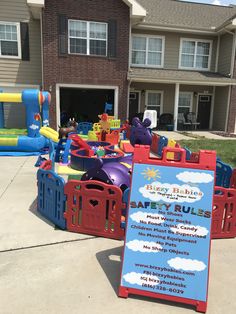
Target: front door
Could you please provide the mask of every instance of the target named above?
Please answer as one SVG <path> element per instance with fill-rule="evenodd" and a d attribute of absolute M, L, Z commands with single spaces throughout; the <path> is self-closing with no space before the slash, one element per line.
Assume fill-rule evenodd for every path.
<path fill-rule="evenodd" d="M 128 117 L 130 122 L 132 122 L 132 119 L 137 116 L 137 115 L 139 112 L 139 92 L 130 92 L 129 97 L 129 117 Z"/>
<path fill-rule="evenodd" d="M 198 112 L 197 121 L 201 123 L 200 124 L 199 129 L 206 130 L 210 129 L 209 128 L 209 126 L 211 107 L 211 98 L 213 98 L 209 95 L 199 95 L 198 106 Z"/>

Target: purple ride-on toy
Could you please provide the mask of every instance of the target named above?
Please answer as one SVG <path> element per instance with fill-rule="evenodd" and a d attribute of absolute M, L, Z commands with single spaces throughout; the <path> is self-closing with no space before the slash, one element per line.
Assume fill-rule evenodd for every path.
<path fill-rule="evenodd" d="M 121 159 L 117 162 L 111 162 L 104 164 L 101 158 L 96 159 L 95 167 L 90 169 L 82 176 L 81 180 L 84 181 L 91 180 L 95 180 L 118 186 L 122 191 L 123 192 L 128 188 L 130 187 L 132 159 L 132 156 L 126 156 Z"/>
<path fill-rule="evenodd" d="M 144 145 L 151 145 L 152 141 L 152 138 L 151 131 L 148 127 L 152 124 L 151 123 L 150 119 L 146 118 L 142 123 L 138 117 L 134 117 L 132 121 L 132 125 L 130 133 L 130 142 L 132 146 L 135 146 L 135 144 Z"/>

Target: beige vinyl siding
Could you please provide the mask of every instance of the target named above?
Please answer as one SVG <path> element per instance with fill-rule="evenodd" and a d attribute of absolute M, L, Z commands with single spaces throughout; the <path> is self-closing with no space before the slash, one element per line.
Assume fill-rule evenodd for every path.
<path fill-rule="evenodd" d="M 23 61 L 19 59 L 1 58 L 0 56 L 0 88 L 1 86 L 1 82 L 5 83 L 26 84 L 41 84 L 42 75 L 41 70 L 41 51 L 40 28 L 40 20 L 33 20 L 31 16 L 27 5 L 26 4 L 26 0 L 1 0 L 0 21 L 5 22 L 29 22 L 29 32 L 30 54 L 30 61 Z"/>
<path fill-rule="evenodd" d="M 147 91 L 162 91 L 163 93 L 163 104 L 162 113 L 173 113 L 174 109 L 174 95 L 175 89 L 174 85 L 168 84 L 164 84 L 144 83 L 132 83 L 131 88 L 134 88 L 134 90 L 141 90 L 146 92 L 142 93 L 141 97 L 140 106 L 140 111 L 144 113 L 145 107 L 145 98 Z"/>
<path fill-rule="evenodd" d="M 131 87 L 135 90 L 141 90 L 145 92 L 149 90 L 156 91 L 154 90 L 163 91 L 163 113 L 169 113 L 174 114 L 175 89 L 175 85 L 173 84 L 157 84 L 149 83 L 151 84 L 145 83 L 132 83 Z M 197 96 L 193 96 L 193 100 L 192 111 L 196 113 L 197 115 L 197 101 L 198 99 L 197 94 L 211 94 L 213 92 L 213 88 L 209 86 L 196 86 L 184 85 L 180 85 L 180 92 L 188 92 L 195 93 L 196 95 Z M 141 100 L 140 110 L 142 113 L 145 109 L 145 95 L 142 95 Z"/>
<path fill-rule="evenodd" d="M 233 35 L 229 34 L 225 34 L 220 37 L 219 60 L 218 63 L 218 72 L 222 74 L 228 75 L 230 73 L 231 69 L 231 63 L 232 49 L 233 39 Z"/>
<path fill-rule="evenodd" d="M 24 20 L 29 20 L 30 15 L 28 9 L 27 4 L 27 0 L 1 0 L 0 3 L 1 1 L 0 21 L 4 16 L 4 20 L 9 22 L 12 21 L 12 17 L 14 17 L 16 23 Z"/>
<path fill-rule="evenodd" d="M 214 112 L 213 119 L 213 129 L 216 130 L 225 130 L 225 126 L 227 110 L 228 94 L 229 87 L 228 86 L 226 87 L 216 87 L 215 96 Z"/>
<path fill-rule="evenodd" d="M 217 43 L 217 37 L 212 36 L 196 35 L 189 34 L 183 33 L 159 32 L 160 31 L 147 31 L 137 29 L 133 29 L 131 34 L 142 34 L 154 36 L 164 36 L 165 38 L 164 64 L 164 69 L 178 69 L 179 65 L 179 61 L 180 43 L 181 38 L 197 39 L 208 40 L 212 40 L 212 49 L 211 62 L 210 71 L 215 71 L 215 66 Z"/>

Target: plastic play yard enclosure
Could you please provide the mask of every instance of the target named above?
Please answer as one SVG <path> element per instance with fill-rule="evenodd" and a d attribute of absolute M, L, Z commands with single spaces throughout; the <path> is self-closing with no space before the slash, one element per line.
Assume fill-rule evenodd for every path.
<path fill-rule="evenodd" d="M 23 102 L 26 107 L 26 133 L 16 134 L 4 130 L 3 115 L 3 110 L 0 110 L 0 125 L 3 129 L 0 139 L 0 152 L 39 152 L 49 146 L 49 158 L 45 159 L 40 156 L 37 177 L 38 194 L 37 209 L 40 214 L 61 229 L 86 234 L 121 240 L 125 238 L 125 230 L 130 209 L 129 200 L 132 185 L 132 172 L 135 163 L 148 165 L 150 179 L 157 180 L 158 167 L 167 167 L 171 169 L 178 167 L 185 169 L 202 169 L 215 171 L 214 189 L 212 202 L 211 239 L 236 237 L 236 171 L 216 157 L 216 153 L 209 151 L 201 151 L 194 154 L 186 148 L 181 148 L 175 141 L 151 132 L 149 128 L 150 124 L 146 119 L 143 123 L 136 117 L 131 125 L 126 123 L 121 126 L 119 121 L 105 113 L 99 116 L 100 121 L 94 124 L 82 122 L 59 133 L 48 127 L 49 119 L 50 93 L 34 90 L 27 90 L 19 94 L 0 94 L 0 103 L 9 102 Z M 192 301 L 188 299 L 179 299 L 170 295 L 167 299 L 195 305 L 198 311 L 206 312 L 206 302 Z M 159 294 L 143 291 L 133 289 L 135 293 L 155 297 L 166 298 Z M 127 290 L 120 289 L 120 296 L 128 296 Z M 203 216 L 202 212 L 198 211 L 196 215 Z M 144 207 L 140 204 L 140 211 Z"/>

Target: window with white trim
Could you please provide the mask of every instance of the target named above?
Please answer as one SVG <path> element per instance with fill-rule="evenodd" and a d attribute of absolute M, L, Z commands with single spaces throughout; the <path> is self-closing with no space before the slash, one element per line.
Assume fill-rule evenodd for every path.
<path fill-rule="evenodd" d="M 161 92 L 147 92 L 146 105 L 146 110 L 156 110 L 157 112 L 157 117 L 159 117 L 161 113 L 162 94 Z"/>
<path fill-rule="evenodd" d="M 20 57 L 20 27 L 19 23 L 0 22 L 0 57 Z"/>
<path fill-rule="evenodd" d="M 178 113 L 184 113 L 185 116 L 190 112 L 192 111 L 192 105 L 193 93 L 189 92 L 180 92 L 179 94 L 179 98 Z"/>
<path fill-rule="evenodd" d="M 68 20 L 69 52 L 71 54 L 81 54 L 88 55 L 107 56 L 107 23 L 93 22 L 77 20 Z"/>
<path fill-rule="evenodd" d="M 181 39 L 180 56 L 180 65 L 179 63 L 180 68 L 185 69 L 210 70 L 210 62 L 211 50 L 212 42 L 210 41 L 199 40 L 185 39 Z"/>
<path fill-rule="evenodd" d="M 163 67 L 164 51 L 164 37 L 151 37 L 137 36 L 133 36 L 132 39 L 132 62 L 131 60 L 132 65 L 137 66 Z"/>

